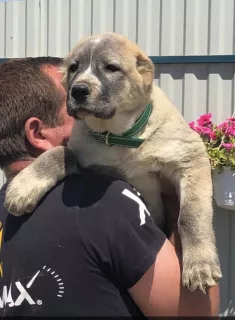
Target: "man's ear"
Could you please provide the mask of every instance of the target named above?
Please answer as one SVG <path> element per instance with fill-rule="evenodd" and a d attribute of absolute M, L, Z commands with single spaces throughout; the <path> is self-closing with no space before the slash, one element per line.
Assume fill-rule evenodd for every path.
<path fill-rule="evenodd" d="M 53 146 L 47 133 L 48 130 L 46 130 L 45 126 L 41 120 L 35 117 L 31 117 L 26 121 L 25 126 L 25 131 L 26 137 L 30 145 L 32 146 L 36 153 L 40 153 L 48 150 L 53 147 Z"/>
<path fill-rule="evenodd" d="M 136 57 L 136 66 L 138 71 L 141 75 L 143 79 L 144 83 L 147 87 L 151 85 L 152 85 L 153 80 L 154 76 L 154 65 L 151 59 L 141 52 L 139 52 Z"/>

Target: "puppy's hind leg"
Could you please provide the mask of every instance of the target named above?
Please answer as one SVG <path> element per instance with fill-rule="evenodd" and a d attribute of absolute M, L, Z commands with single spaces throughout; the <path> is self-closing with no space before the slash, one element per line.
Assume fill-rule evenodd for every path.
<path fill-rule="evenodd" d="M 219 260 L 215 244 L 215 237 L 212 224 L 213 222 L 212 194 L 211 171 L 210 166 L 205 165 L 205 166 L 188 169 L 179 179 L 180 193 L 180 213 L 178 221 L 178 226 L 182 244 L 183 256 L 183 273 L 182 277 L 183 285 L 193 291 L 198 289 L 205 292 L 207 288 L 214 285 L 222 277 Z"/>
<path fill-rule="evenodd" d="M 28 213 L 33 211 L 43 196 L 60 180 L 69 174 L 76 173 L 78 172 L 77 160 L 73 152 L 69 149 L 65 147 L 60 146 L 51 149 L 45 152 L 36 159 L 28 166 L 15 176 L 9 184 L 6 191 L 5 203 L 4 204 L 6 209 L 15 216 L 19 216 L 25 213 Z"/>

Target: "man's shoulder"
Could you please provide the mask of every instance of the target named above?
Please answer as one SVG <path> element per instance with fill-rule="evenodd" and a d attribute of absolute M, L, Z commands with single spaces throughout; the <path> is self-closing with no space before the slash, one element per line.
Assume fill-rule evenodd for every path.
<path fill-rule="evenodd" d="M 66 207 L 76 207 L 83 208 L 94 207 L 98 203 L 105 203 L 107 204 L 116 202 L 123 197 L 123 191 L 126 190 L 133 191 L 132 187 L 125 181 L 108 176 L 95 173 L 94 171 L 86 170 L 79 174 L 69 175 L 59 182 L 57 184 L 49 193 L 46 197 L 50 202 L 59 201 L 63 203 Z"/>
<path fill-rule="evenodd" d="M 51 213 L 54 211 L 64 211 L 64 209 L 72 208 L 76 209 L 97 208 L 97 204 L 101 204 L 107 207 L 107 206 L 117 204 L 122 196 L 122 192 L 127 189 L 131 191 L 132 189 L 130 185 L 124 181 L 110 177 L 111 176 L 102 175 L 90 170 L 84 170 L 82 173 L 78 174 L 69 175 L 57 183 L 41 200 L 35 211 L 50 211 Z M 0 202 L 2 209 L 4 209 L 4 205 L 5 192 L 7 188 L 7 183 L 0 189 Z"/>
<path fill-rule="evenodd" d="M 94 226 L 100 230 L 108 229 L 109 231 L 113 227 L 118 228 L 124 223 L 139 227 L 142 221 L 146 219 L 146 214 L 150 219 L 150 215 L 138 191 L 136 190 L 129 184 L 123 180 L 114 178 L 107 176 L 87 172 L 80 175 L 67 177 L 64 181 L 64 190 L 68 190 L 68 194 L 64 196 L 64 201 L 70 206 L 79 207 L 81 227 L 85 225 L 89 227 Z M 76 196 L 72 190 L 75 187 Z M 81 185 L 77 188 L 77 184 Z M 74 195 L 71 197 L 71 193 Z"/>

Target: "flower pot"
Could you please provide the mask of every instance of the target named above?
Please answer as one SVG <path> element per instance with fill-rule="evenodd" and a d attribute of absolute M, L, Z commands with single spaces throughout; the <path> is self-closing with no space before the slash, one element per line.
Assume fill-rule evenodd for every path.
<path fill-rule="evenodd" d="M 217 205 L 219 207 L 229 210 L 235 210 L 235 171 L 233 171 L 228 167 L 224 167 L 222 171 L 220 173 L 216 170 L 214 170 L 212 174 L 213 180 L 214 198 Z"/>

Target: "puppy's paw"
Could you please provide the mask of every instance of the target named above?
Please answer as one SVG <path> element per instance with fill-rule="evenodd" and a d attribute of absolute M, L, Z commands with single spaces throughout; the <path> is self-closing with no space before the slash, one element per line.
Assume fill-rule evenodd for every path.
<path fill-rule="evenodd" d="M 201 290 L 204 293 L 206 293 L 206 289 L 216 284 L 222 276 L 220 268 L 219 262 L 218 258 L 212 259 L 205 257 L 200 258 L 195 255 L 188 258 L 186 258 L 183 264 L 183 270 L 182 279 L 183 285 L 191 291 Z"/>
<path fill-rule="evenodd" d="M 16 216 L 20 216 L 25 213 L 29 213 L 33 211 L 36 207 L 38 203 L 41 199 L 51 187 L 53 184 L 50 179 L 42 178 L 36 178 L 35 175 L 26 168 L 22 171 L 16 176 L 14 178 L 9 184 L 6 191 L 6 195 L 4 205 L 7 210 L 12 214 Z"/>

